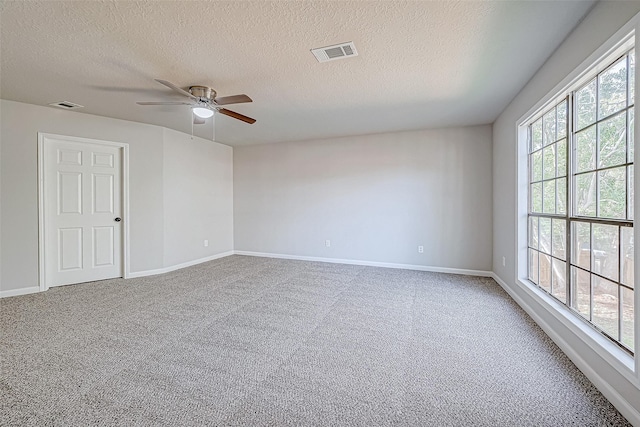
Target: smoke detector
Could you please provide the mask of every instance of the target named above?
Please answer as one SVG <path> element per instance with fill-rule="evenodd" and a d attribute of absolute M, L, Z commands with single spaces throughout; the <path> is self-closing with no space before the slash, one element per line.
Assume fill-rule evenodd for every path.
<path fill-rule="evenodd" d="M 339 59 L 343 59 L 355 56 L 358 56 L 358 53 L 353 42 L 348 42 L 339 44 L 315 49 L 311 49 L 311 51 L 319 62 L 326 62 L 335 60 Z"/>
<path fill-rule="evenodd" d="M 78 109 L 80 108 L 84 108 L 84 106 L 67 101 L 62 101 L 60 102 L 59 102 L 48 104 L 50 106 L 56 107 L 68 110 Z"/>

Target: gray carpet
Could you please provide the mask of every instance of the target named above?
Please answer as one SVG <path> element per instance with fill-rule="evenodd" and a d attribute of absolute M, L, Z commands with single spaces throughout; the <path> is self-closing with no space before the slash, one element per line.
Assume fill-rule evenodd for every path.
<path fill-rule="evenodd" d="M 30 426 L 148 425 L 153 426 L 245 425 L 254 426 L 318 425 L 371 426 L 616 426 L 628 423 L 492 279 L 402 270 L 233 256 L 167 274 L 124 281 L 119 279 L 50 289 L 47 293 L 0 299 L 0 425 Z"/>

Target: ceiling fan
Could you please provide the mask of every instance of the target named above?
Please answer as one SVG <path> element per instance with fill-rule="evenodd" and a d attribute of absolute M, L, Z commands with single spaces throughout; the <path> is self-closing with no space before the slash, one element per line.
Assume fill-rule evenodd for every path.
<path fill-rule="evenodd" d="M 252 102 L 251 98 L 244 94 L 222 97 L 216 97 L 217 92 L 211 88 L 203 86 L 191 86 L 188 92 L 168 81 L 159 79 L 153 79 L 157 82 L 165 86 L 186 97 L 190 98 L 190 102 L 171 101 L 163 102 L 136 102 L 140 105 L 191 105 L 194 116 L 194 124 L 202 124 L 206 118 L 212 117 L 215 111 L 225 115 L 242 121 L 251 124 L 255 123 L 255 119 L 249 117 L 222 107 L 224 105 L 240 103 Z"/>

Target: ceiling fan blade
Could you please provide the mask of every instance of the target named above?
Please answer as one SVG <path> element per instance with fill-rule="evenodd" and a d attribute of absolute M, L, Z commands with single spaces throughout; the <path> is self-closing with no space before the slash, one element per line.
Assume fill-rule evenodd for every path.
<path fill-rule="evenodd" d="M 218 109 L 218 112 L 236 119 L 243 121 L 247 123 L 252 124 L 256 122 L 256 120 L 247 116 L 245 116 L 241 114 L 224 108 L 220 108 L 222 109 Z"/>
<path fill-rule="evenodd" d="M 196 97 L 192 94 L 178 87 L 172 83 L 165 80 L 157 79 L 153 79 L 157 82 L 164 85 L 173 90 L 183 95 L 193 99 L 199 99 Z"/>
<path fill-rule="evenodd" d="M 192 105 L 191 103 L 181 102 L 136 102 L 137 104 L 142 105 Z"/>
<path fill-rule="evenodd" d="M 194 114 L 193 117 L 193 124 L 203 124 L 205 123 L 205 119 L 199 117 Z"/>
<path fill-rule="evenodd" d="M 252 102 L 252 99 L 248 96 L 244 94 L 240 94 L 242 95 L 238 95 L 222 97 L 215 98 L 214 101 L 217 105 L 224 105 L 242 103 Z"/>

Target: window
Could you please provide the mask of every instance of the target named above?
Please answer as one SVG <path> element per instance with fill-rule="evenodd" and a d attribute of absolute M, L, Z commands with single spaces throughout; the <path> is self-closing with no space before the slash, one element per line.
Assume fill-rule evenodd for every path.
<path fill-rule="evenodd" d="M 634 146 L 633 135 L 635 55 L 632 49 L 603 65 L 607 67 L 572 89 L 565 98 L 558 100 L 538 114 L 528 124 L 528 180 L 529 186 L 527 247 L 528 255 L 528 279 L 551 295 L 606 336 L 632 354 L 634 350 L 634 314 L 633 167 Z"/>

